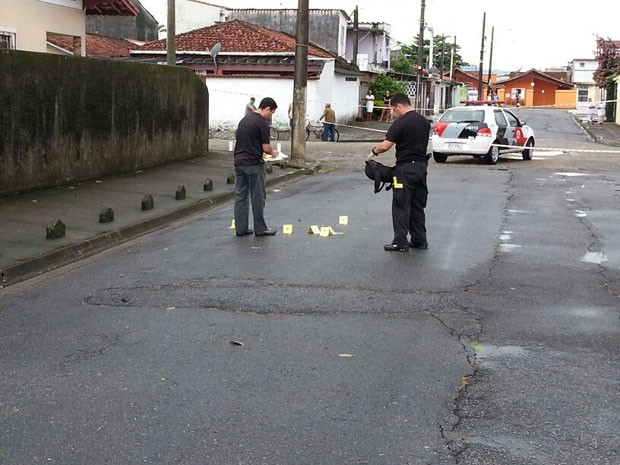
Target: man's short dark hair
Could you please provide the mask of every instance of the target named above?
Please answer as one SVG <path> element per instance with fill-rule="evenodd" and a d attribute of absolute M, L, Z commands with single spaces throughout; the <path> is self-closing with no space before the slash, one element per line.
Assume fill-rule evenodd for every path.
<path fill-rule="evenodd" d="M 390 101 L 391 106 L 396 106 L 397 104 L 406 105 L 410 106 L 411 104 L 409 97 L 406 94 L 400 93 L 393 96 L 392 95 L 391 103 Z"/>
<path fill-rule="evenodd" d="M 270 109 L 275 110 L 277 109 L 277 105 L 274 99 L 270 97 L 266 97 L 261 100 L 261 101 L 259 105 L 259 109 L 272 108 Z"/>

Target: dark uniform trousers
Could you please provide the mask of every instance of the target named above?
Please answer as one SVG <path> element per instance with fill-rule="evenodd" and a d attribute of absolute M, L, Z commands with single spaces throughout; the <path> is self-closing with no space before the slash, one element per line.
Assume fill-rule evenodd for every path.
<path fill-rule="evenodd" d="M 424 208 L 426 207 L 428 194 L 427 183 L 427 161 L 416 161 L 397 165 L 394 170 L 392 213 L 394 236 L 392 243 L 401 246 L 408 246 L 407 234 L 411 234 L 411 243 L 418 245 L 427 243 Z"/>

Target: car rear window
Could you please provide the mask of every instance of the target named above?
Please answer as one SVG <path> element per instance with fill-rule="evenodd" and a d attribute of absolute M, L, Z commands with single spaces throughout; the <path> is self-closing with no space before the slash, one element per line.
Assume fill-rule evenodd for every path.
<path fill-rule="evenodd" d="M 484 122 L 484 110 L 447 110 L 444 114 L 439 121 L 446 122 Z"/>

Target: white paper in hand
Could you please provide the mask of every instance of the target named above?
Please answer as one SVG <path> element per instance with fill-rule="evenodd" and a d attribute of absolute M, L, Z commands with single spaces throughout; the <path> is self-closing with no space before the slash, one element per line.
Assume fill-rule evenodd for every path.
<path fill-rule="evenodd" d="M 278 156 L 274 157 L 270 155 L 266 154 L 263 155 L 263 159 L 267 162 L 276 162 L 285 160 L 289 158 L 285 153 L 279 151 Z"/>

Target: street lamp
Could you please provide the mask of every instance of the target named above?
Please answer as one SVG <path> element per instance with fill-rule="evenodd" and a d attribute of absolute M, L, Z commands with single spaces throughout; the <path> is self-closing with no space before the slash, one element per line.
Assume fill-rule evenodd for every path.
<path fill-rule="evenodd" d="M 430 74 L 430 71 L 433 66 L 434 43 L 434 29 L 433 27 L 429 27 L 427 26 L 426 28 L 431 34 L 430 38 L 429 53 L 428 68 Z"/>

